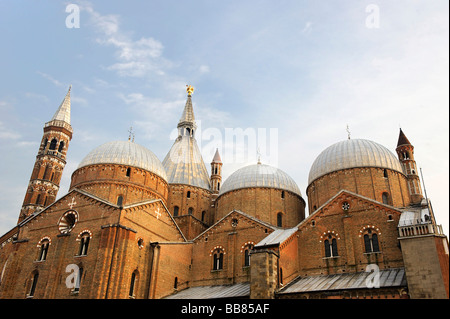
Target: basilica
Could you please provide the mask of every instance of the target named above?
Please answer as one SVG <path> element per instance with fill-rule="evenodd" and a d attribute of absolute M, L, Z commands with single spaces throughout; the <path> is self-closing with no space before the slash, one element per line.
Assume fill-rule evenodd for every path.
<path fill-rule="evenodd" d="M 0 237 L 0 299 L 209 299 L 228 298 L 249 299 L 449 299 L 449 259 L 448 240 L 437 220 L 427 197 L 423 194 L 412 145 L 403 131 L 399 131 L 396 153 L 371 140 L 349 138 L 329 146 L 321 152 L 310 167 L 306 197 L 288 173 L 260 161 L 237 170 L 222 181 L 223 163 L 218 149 L 212 159 L 208 170 L 196 141 L 196 124 L 192 100 L 193 86 L 188 86 L 185 106 L 180 105 L 181 117 L 177 125 L 178 136 L 162 162 L 152 151 L 130 139 L 122 141 L 112 141 L 88 151 L 72 175 L 69 192 L 57 198 L 68 149 L 72 137 L 70 88 L 53 117 L 44 125 L 42 138 L 28 185 L 24 185 L 25 195 L 16 226 Z"/>

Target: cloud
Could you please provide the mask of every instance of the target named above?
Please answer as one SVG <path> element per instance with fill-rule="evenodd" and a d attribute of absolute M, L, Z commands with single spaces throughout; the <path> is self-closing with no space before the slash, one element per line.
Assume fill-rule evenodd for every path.
<path fill-rule="evenodd" d="M 131 111 L 139 115 L 139 120 L 134 121 L 134 125 L 142 131 L 144 132 L 144 137 L 151 139 L 164 128 L 172 123 L 176 123 L 178 116 L 181 116 L 182 108 L 185 104 L 185 100 L 178 99 L 169 101 L 163 100 L 158 98 L 154 98 L 146 96 L 144 94 L 135 92 L 128 94 L 119 93 L 118 97 L 127 104 Z"/>
<path fill-rule="evenodd" d="M 1 121 L 0 123 L 0 139 L 11 140 L 11 139 L 16 140 L 20 138 L 22 136 L 18 133 L 13 131 L 6 127 L 5 126 Z"/>
<path fill-rule="evenodd" d="M 200 73 L 209 73 L 210 71 L 210 67 L 207 65 L 201 65 L 199 68 Z"/>
<path fill-rule="evenodd" d="M 312 28 L 312 22 L 308 21 L 305 25 L 306 26 L 302 29 L 301 33 L 305 34 L 309 34 L 311 32 Z"/>
<path fill-rule="evenodd" d="M 40 100 L 44 102 L 49 102 L 49 101 L 48 97 L 42 94 L 39 94 L 31 92 L 26 92 L 25 95 L 25 97 L 35 100 Z"/>
<path fill-rule="evenodd" d="M 66 86 L 63 83 L 58 80 L 54 78 L 50 75 L 43 72 L 38 71 L 37 73 L 54 84 L 56 86 L 61 87 Z"/>
<path fill-rule="evenodd" d="M 172 66 L 171 62 L 162 57 L 164 47 L 161 42 L 151 37 L 143 37 L 137 40 L 132 39 L 131 37 L 120 29 L 120 16 L 111 14 L 107 15 L 103 15 L 96 11 L 90 3 L 86 2 L 81 6 L 85 11 L 89 13 L 91 22 L 95 27 L 99 35 L 96 41 L 100 44 L 113 46 L 115 49 L 115 57 L 117 62 L 107 67 L 108 70 L 116 71 L 118 75 L 126 77 L 143 77 L 150 74 L 165 75 L 164 69 Z"/>
<path fill-rule="evenodd" d="M 71 103 L 79 105 L 87 105 L 88 103 L 88 101 L 84 98 L 75 96 L 71 96 Z"/>

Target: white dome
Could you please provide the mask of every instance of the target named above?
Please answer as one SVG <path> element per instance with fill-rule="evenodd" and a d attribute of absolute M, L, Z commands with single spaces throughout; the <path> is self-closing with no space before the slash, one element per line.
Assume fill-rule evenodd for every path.
<path fill-rule="evenodd" d="M 313 163 L 309 174 L 308 185 L 318 178 L 329 173 L 344 169 L 359 167 L 375 167 L 391 169 L 398 172 L 403 173 L 400 162 L 396 156 L 385 147 L 372 141 L 361 139 L 348 139 L 334 144 L 325 149 L 316 159 Z"/>
<path fill-rule="evenodd" d="M 79 168 L 90 165 L 101 164 L 117 164 L 137 167 L 152 172 L 167 181 L 166 173 L 160 161 L 155 154 L 143 146 L 130 141 L 114 141 L 103 144 L 91 151 L 81 162 L 78 167 Z"/>
<path fill-rule="evenodd" d="M 250 165 L 237 170 L 226 179 L 220 189 L 219 196 L 227 192 L 239 189 L 245 188 L 260 187 L 275 188 L 289 191 L 298 195 L 301 196 L 300 190 L 295 182 L 291 177 L 281 170 L 277 168 L 262 164 L 253 164 L 255 165 Z"/>

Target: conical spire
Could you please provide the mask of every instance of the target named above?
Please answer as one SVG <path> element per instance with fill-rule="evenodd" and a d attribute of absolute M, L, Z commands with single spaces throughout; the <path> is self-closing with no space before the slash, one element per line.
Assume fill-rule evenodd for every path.
<path fill-rule="evenodd" d="M 194 112 L 193 110 L 192 99 L 191 97 L 194 89 L 191 85 L 187 86 L 187 91 L 188 95 L 184 110 L 180 119 L 177 127 L 183 127 L 194 128 L 196 127 L 195 120 Z"/>
<path fill-rule="evenodd" d="M 194 113 L 193 111 L 192 100 L 190 95 L 188 95 L 188 96 L 184 110 L 178 124 L 179 125 L 186 122 L 189 123 L 194 123 L 195 121 Z"/>
<path fill-rule="evenodd" d="M 70 98 L 71 86 L 69 86 L 69 89 L 67 93 L 59 107 L 52 118 L 51 121 L 62 121 L 68 123 L 66 124 L 70 124 L 70 115 L 71 107 Z"/>
<path fill-rule="evenodd" d="M 410 141 L 408 139 L 405 135 L 401 128 L 400 127 L 400 132 L 398 141 L 397 146 L 397 147 L 401 145 L 411 145 Z"/>
<path fill-rule="evenodd" d="M 217 147 L 215 154 L 213 158 L 212 163 L 222 163 L 221 158 Z"/>

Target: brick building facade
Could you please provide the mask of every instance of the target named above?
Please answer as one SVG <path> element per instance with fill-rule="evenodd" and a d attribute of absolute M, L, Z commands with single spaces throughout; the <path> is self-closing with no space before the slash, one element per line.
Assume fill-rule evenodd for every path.
<path fill-rule="evenodd" d="M 346 140 L 332 145 L 319 155 L 311 167 L 307 189 L 309 216 L 305 216 L 306 203 L 295 182 L 283 171 L 258 162 L 238 170 L 222 182 L 222 163 L 218 150 L 211 161 L 211 175 L 207 171 L 195 139 L 196 127 L 192 103 L 193 88 L 189 86 L 187 101 L 178 126 L 178 137 L 162 163 L 150 150 L 129 140 L 106 143 L 92 150 L 73 173 L 69 192 L 55 201 L 72 131 L 70 124 L 70 90 L 52 120 L 47 123 L 17 225 L 0 238 L 0 298 L 68 298 L 116 299 L 199 298 L 393 298 L 448 298 L 448 240 L 437 223 L 428 200 L 423 198 L 411 144 L 401 130 L 396 157 L 383 146 L 368 140 Z"/>

